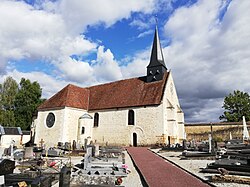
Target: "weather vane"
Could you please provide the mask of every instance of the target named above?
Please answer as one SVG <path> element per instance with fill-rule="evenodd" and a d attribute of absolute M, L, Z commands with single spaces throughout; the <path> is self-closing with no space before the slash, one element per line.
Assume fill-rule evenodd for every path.
<path fill-rule="evenodd" d="M 156 27 L 158 24 L 158 18 L 156 13 L 155 18 Z"/>

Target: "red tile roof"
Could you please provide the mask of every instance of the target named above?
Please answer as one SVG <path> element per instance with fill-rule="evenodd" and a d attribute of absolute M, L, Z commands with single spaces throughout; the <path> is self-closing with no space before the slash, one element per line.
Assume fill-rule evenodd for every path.
<path fill-rule="evenodd" d="M 60 91 L 53 96 L 51 98 L 47 100 L 38 107 L 38 110 L 47 109 L 51 109 L 65 107 L 65 106 L 70 107 L 78 108 L 83 109 L 87 109 L 88 107 L 89 90 L 85 88 L 83 88 L 69 84 Z"/>
<path fill-rule="evenodd" d="M 105 84 L 85 88 L 81 88 L 70 84 L 57 93 L 38 107 L 38 110 L 51 109 L 62 107 L 71 107 L 84 109 L 89 110 L 95 110 L 116 108 L 129 107 L 143 106 L 154 105 L 159 105 L 161 102 L 165 86 L 169 73 L 165 73 L 163 80 L 150 83 L 147 83 L 144 81 L 145 77 L 127 79 Z"/>

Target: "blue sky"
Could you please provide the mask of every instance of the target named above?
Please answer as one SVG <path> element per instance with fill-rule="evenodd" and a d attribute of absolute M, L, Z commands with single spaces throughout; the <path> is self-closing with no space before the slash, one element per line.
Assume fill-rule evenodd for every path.
<path fill-rule="evenodd" d="M 185 114 L 185 122 L 208 122 L 219 121 L 219 117 L 222 113 L 223 98 L 233 90 L 250 91 L 250 83 L 248 73 L 250 58 L 250 28 L 249 24 L 250 20 L 250 2 L 246 0 L 240 2 L 233 0 L 137 0 L 127 0 L 123 3 L 119 0 L 107 0 L 103 1 L 93 0 L 0 0 L 0 71 L 1 75 L 0 82 L 4 81 L 7 76 L 11 76 L 19 82 L 22 76 L 33 81 L 38 81 L 43 89 L 43 97 L 49 98 L 69 83 L 84 87 L 132 77 L 144 76 L 149 60 L 155 25 L 155 16 L 157 15 L 159 32 L 166 65 L 172 71 L 180 102 Z"/>

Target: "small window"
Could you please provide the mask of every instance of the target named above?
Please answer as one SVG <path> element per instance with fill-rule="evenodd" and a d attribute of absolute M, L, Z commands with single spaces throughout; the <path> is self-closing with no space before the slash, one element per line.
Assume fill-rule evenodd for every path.
<path fill-rule="evenodd" d="M 100 114 L 96 113 L 94 115 L 94 127 L 98 127 L 99 125 L 99 115 Z"/>
<path fill-rule="evenodd" d="M 129 110 L 128 115 L 128 125 L 134 125 L 134 111 L 133 110 Z"/>
<path fill-rule="evenodd" d="M 81 132 L 81 134 L 84 134 L 85 132 L 85 127 L 82 127 Z"/>

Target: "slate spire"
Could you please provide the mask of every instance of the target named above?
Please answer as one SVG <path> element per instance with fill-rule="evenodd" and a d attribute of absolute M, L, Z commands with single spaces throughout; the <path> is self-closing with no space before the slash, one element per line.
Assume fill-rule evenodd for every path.
<path fill-rule="evenodd" d="M 148 66 L 147 67 L 147 82 L 151 82 L 155 81 L 162 80 L 164 73 L 167 69 L 165 64 L 163 55 L 162 50 L 160 43 L 160 39 L 159 38 L 157 25 L 156 25 L 154 37 L 152 49 L 151 54 L 150 62 Z"/>

